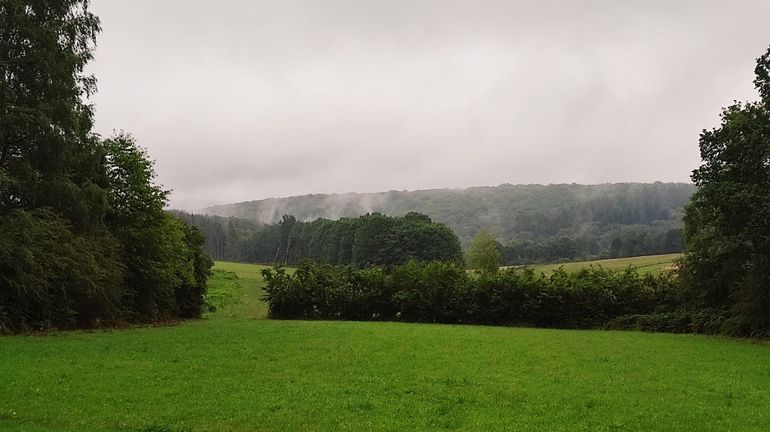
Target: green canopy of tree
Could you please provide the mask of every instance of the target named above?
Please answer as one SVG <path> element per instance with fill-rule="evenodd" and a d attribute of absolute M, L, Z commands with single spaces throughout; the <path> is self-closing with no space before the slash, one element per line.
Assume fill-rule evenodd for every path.
<path fill-rule="evenodd" d="M 345 218 L 338 220 L 318 219 L 311 222 L 301 222 L 292 216 L 284 215 L 279 223 L 270 225 L 260 225 L 233 218 L 225 218 L 176 212 L 179 217 L 199 227 L 206 237 L 206 251 L 216 258 L 248 262 L 295 264 L 305 259 L 321 263 L 348 265 L 359 267 L 401 264 L 409 260 L 428 261 L 462 262 L 462 253 L 459 241 L 454 233 L 445 225 L 433 222 L 429 217 L 418 213 L 410 213 L 402 217 L 391 217 L 376 213 L 354 218 Z M 224 227 L 232 227 L 232 234 L 228 230 Z"/>
<path fill-rule="evenodd" d="M 478 270 L 489 274 L 493 274 L 497 272 L 502 263 L 501 250 L 501 246 L 490 232 L 483 230 L 474 239 L 469 248 L 467 254 L 467 260 L 468 266 L 472 269 Z"/>
<path fill-rule="evenodd" d="M 755 85 L 761 98 L 756 102 L 736 103 L 722 110 L 720 127 L 702 132 L 699 143 L 702 165 L 692 173 L 692 178 L 698 188 L 685 212 L 685 233 L 688 245 L 682 268 L 682 272 L 691 301 L 695 306 L 730 310 L 736 317 L 726 325 L 734 326 L 730 333 L 753 334 L 770 332 L 770 50 L 757 60 Z"/>
<path fill-rule="evenodd" d="M 503 262 L 508 265 L 632 256 L 681 252 L 683 247 L 681 232 L 683 210 L 695 189 L 692 184 L 676 183 L 654 183 L 648 184 L 620 183 L 595 185 L 564 184 L 546 185 L 505 185 L 451 190 L 393 191 L 379 193 L 319 194 L 254 201 L 207 208 L 204 213 L 268 224 L 277 223 L 281 214 L 290 214 L 301 220 L 352 218 L 375 212 L 391 216 L 403 216 L 410 212 L 418 212 L 446 225 L 456 233 L 463 247 L 467 249 L 477 232 L 488 229 L 503 245 Z"/>
<path fill-rule="evenodd" d="M 203 304 L 206 280 L 211 263 L 202 251 L 203 238 L 197 230 L 165 212 L 166 192 L 154 184 L 155 173 L 147 156 L 127 134 L 104 141 L 92 131 L 93 108 L 83 101 L 97 89 L 95 77 L 84 74 L 85 65 L 91 58 L 100 23 L 85 0 L 39 1 L 4 0 L 0 5 L 0 331 L 18 331 L 54 327 L 64 328 L 92 326 L 127 321 L 166 319 L 199 316 Z"/>

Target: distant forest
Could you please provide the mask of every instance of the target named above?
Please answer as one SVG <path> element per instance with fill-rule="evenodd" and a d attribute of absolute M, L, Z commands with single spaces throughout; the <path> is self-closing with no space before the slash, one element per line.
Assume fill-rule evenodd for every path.
<path fill-rule="evenodd" d="M 280 222 L 270 225 L 262 225 L 240 219 L 175 212 L 177 216 L 198 227 L 205 234 L 204 248 L 213 258 L 232 261 L 286 264 L 293 265 L 305 259 L 316 262 L 337 265 L 349 265 L 361 268 L 374 265 L 390 266 L 405 263 L 411 259 L 422 261 L 441 261 L 463 263 L 462 250 L 455 234 L 443 224 L 435 223 L 427 216 L 416 213 L 409 213 L 402 217 L 390 217 L 379 214 L 364 215 L 357 218 L 344 218 L 339 220 L 317 219 L 311 222 L 299 222 L 292 216 L 285 215 Z"/>
<path fill-rule="evenodd" d="M 274 242 L 283 215 L 291 215 L 292 220 L 311 223 L 298 225 L 309 231 L 330 225 L 331 220 L 354 218 L 372 212 L 395 216 L 418 212 L 446 225 L 456 233 L 462 246 L 466 247 L 481 230 L 489 230 L 499 241 L 504 263 L 509 265 L 680 252 L 683 248 L 681 230 L 683 209 L 696 189 L 693 185 L 681 183 L 623 183 L 596 185 L 503 185 L 494 187 L 357 194 L 310 195 L 278 199 L 270 199 L 211 207 L 202 211 L 216 217 L 200 215 L 182 215 L 185 219 L 199 227 L 206 236 L 206 250 L 213 258 L 259 262 L 285 262 L 276 253 Z M 303 257 L 301 248 L 293 251 L 295 259 L 315 257 L 313 252 Z"/>

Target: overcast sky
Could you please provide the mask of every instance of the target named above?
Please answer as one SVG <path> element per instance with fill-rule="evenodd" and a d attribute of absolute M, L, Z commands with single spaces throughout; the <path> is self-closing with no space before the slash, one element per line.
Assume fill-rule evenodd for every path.
<path fill-rule="evenodd" d="M 700 130 L 717 125 L 719 109 L 734 100 L 756 99 L 752 83 L 755 59 L 770 46 L 770 1 L 521 1 L 317 0 L 291 1 L 93 0 L 92 7 L 104 24 L 91 70 L 99 80 L 99 92 L 94 98 L 97 130 L 105 136 L 116 130 L 131 132 L 157 162 L 158 181 L 172 190 L 171 206 L 192 209 L 212 204 L 321 192 L 361 192 L 526 183 L 592 183 L 634 181 L 689 181 L 689 173 L 699 162 L 697 141 Z"/>

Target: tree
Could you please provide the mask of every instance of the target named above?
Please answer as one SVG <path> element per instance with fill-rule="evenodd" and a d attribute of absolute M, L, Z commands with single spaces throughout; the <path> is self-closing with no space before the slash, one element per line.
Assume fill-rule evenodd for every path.
<path fill-rule="evenodd" d="M 469 248 L 467 260 L 469 267 L 483 272 L 492 274 L 497 272 L 501 264 L 501 258 L 500 245 L 492 234 L 486 230 L 482 230 L 475 238 Z"/>
<path fill-rule="evenodd" d="M 720 127 L 702 132 L 699 143 L 702 165 L 692 173 L 692 179 L 698 188 L 685 212 L 684 220 L 687 249 L 682 268 L 682 274 L 692 303 L 701 307 L 731 310 L 735 316 L 730 331 L 755 333 L 770 329 L 770 50 L 757 60 L 755 86 L 761 95 L 758 102 L 736 103 L 722 110 Z"/>
<path fill-rule="evenodd" d="M 155 175 L 154 167 L 145 150 L 139 147 L 130 135 L 121 134 L 104 141 L 105 163 L 109 181 L 109 197 L 106 224 L 122 244 L 127 272 L 126 277 L 127 302 L 131 304 L 130 310 L 141 320 L 170 318 L 178 315 L 193 317 L 200 313 L 205 291 L 205 282 L 211 263 L 203 258 L 203 239 L 197 229 L 192 230 L 187 225 L 164 210 L 168 192 L 154 183 Z"/>
<path fill-rule="evenodd" d="M 83 74 L 86 63 L 90 60 L 100 26 L 98 18 L 90 13 L 88 0 L 35 1 L 5 0 L 0 3 L 0 332 L 53 327 L 85 327 L 123 321 L 199 316 L 210 262 L 203 254 L 203 241 L 197 231 L 164 212 L 167 192 L 153 184 L 154 174 L 151 161 L 127 134 L 103 142 L 92 130 L 93 110 L 83 99 L 96 90 L 95 77 Z"/>
<path fill-rule="evenodd" d="M 288 262 L 289 254 L 293 237 L 294 228 L 297 222 L 296 218 L 291 215 L 283 215 L 282 219 L 279 223 L 279 230 L 281 237 L 281 242 L 276 252 L 275 263 L 282 262 L 286 265 Z M 281 252 L 281 247 L 283 247 L 283 255 L 279 257 L 279 252 Z"/>
<path fill-rule="evenodd" d="M 89 12 L 87 1 L 34 2 L 14 0 L 0 2 L 0 330 L 17 331 L 40 327 L 90 325 L 98 320 L 114 318 L 119 309 L 123 268 L 119 260 L 120 245 L 106 229 L 103 220 L 106 210 L 107 184 L 98 137 L 91 132 L 93 111 L 81 98 L 95 91 L 95 78 L 83 74 L 85 65 L 91 58 L 96 35 L 100 29 L 99 19 Z"/>
<path fill-rule="evenodd" d="M 392 265 L 405 257 L 398 252 L 399 244 L 395 227 L 395 220 L 379 213 L 373 213 L 359 218 L 358 225 L 355 233 L 352 251 L 352 265 L 359 267 L 366 267 L 379 265 L 383 266 Z"/>
<path fill-rule="evenodd" d="M 97 228 L 104 209 L 104 179 L 99 165 L 98 138 L 91 133 L 93 108 L 82 101 L 82 97 L 95 91 L 95 77 L 82 74 L 86 63 L 91 59 L 96 35 L 100 30 L 99 19 L 89 12 L 87 0 L 66 0 L 54 2 L 33 2 L 17 0 L 5 0 L 0 8 L 0 132 L 0 211 L 47 207 L 69 219 L 77 231 Z"/>

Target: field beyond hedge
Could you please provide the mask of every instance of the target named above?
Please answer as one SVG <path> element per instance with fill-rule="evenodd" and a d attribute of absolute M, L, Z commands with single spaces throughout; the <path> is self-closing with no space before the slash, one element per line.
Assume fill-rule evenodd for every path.
<path fill-rule="evenodd" d="M 542 272 L 548 274 L 559 268 L 562 268 L 566 271 L 576 271 L 593 266 L 599 266 L 608 269 L 621 271 L 631 267 L 641 274 L 655 274 L 674 269 L 676 265 L 676 260 L 683 255 L 679 253 L 673 254 L 653 255 L 634 257 L 606 259 L 600 260 L 590 261 L 570 262 L 558 264 L 541 264 L 518 267 L 530 267 L 537 273 Z"/>
<path fill-rule="evenodd" d="M 766 431 L 770 416 L 770 344 L 704 336 L 422 324 L 264 320 L 266 308 L 259 300 L 259 266 L 217 263 L 219 270 L 211 281 L 210 301 L 219 307 L 205 319 L 162 327 L 146 327 L 114 331 L 70 332 L 47 335 L 0 337 L 0 431 L 150 431 L 393 430 L 632 431 Z"/>

